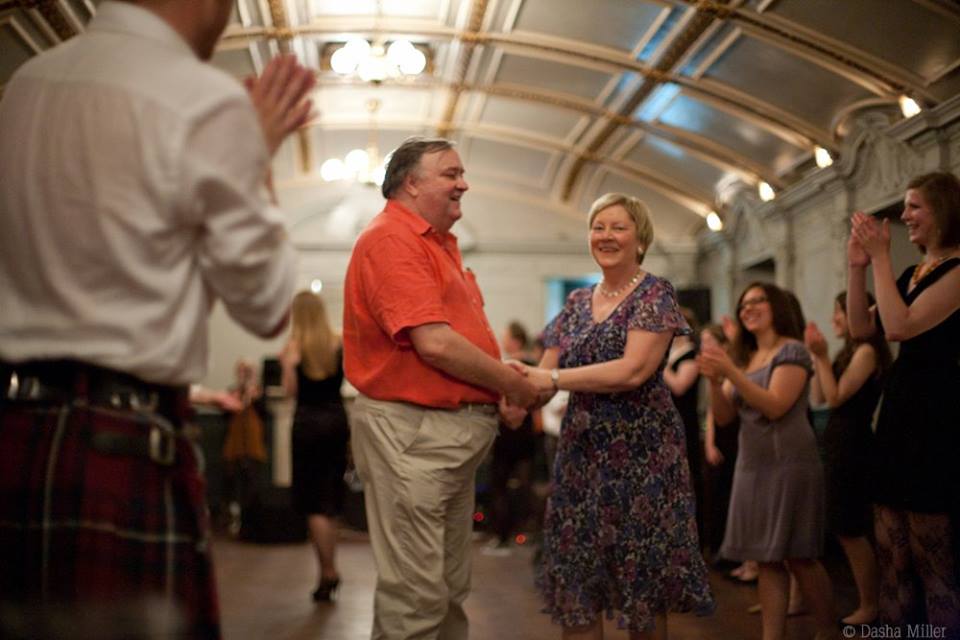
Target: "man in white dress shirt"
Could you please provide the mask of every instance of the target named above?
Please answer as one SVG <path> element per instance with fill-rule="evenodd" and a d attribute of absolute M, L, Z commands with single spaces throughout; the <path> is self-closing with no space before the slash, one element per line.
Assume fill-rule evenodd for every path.
<path fill-rule="evenodd" d="M 296 260 L 279 211 L 266 199 L 270 157 L 286 136 L 307 120 L 313 75 L 288 57 L 272 61 L 261 78 L 243 85 L 206 63 L 230 15 L 232 0 L 134 0 L 102 3 L 87 31 L 24 64 L 6 86 L 0 108 L 0 568 L 0 602 L 50 625 L 52 606 L 74 625 L 77 612 L 148 612 L 130 628 L 110 629 L 119 637 L 138 637 L 158 628 L 172 637 L 220 637 L 217 604 L 209 555 L 203 480 L 192 445 L 180 431 L 189 414 L 187 384 L 202 377 L 206 368 L 208 311 L 219 298 L 236 321 L 255 334 L 271 337 L 283 329 L 295 283 Z M 83 635 L 82 630 L 32 628 L 35 637 Z"/>

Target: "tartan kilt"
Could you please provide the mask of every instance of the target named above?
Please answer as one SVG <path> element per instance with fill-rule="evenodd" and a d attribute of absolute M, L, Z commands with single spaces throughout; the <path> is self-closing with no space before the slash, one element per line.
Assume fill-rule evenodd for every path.
<path fill-rule="evenodd" d="M 219 618 L 210 548 L 208 517 L 204 496 L 205 486 L 194 445 L 183 437 L 176 437 L 176 461 L 171 465 L 158 464 L 145 456 L 102 453 L 89 445 L 92 434 L 103 431 L 141 437 L 154 425 L 166 421 L 159 415 L 75 405 L 6 403 L 0 398 L 0 602 L 10 610 L 31 612 L 100 610 L 114 613 L 109 620 L 139 619 L 140 628 L 114 629 L 122 637 L 220 638 Z"/>

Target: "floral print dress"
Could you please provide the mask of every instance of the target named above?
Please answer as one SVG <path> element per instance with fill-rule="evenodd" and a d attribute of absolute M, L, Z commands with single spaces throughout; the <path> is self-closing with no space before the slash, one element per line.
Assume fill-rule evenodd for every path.
<path fill-rule="evenodd" d="M 663 362 L 655 374 L 635 390 L 615 393 L 572 392 L 563 422 L 554 472 L 554 490 L 548 502 L 545 523 L 544 561 L 539 583 L 553 621 L 571 628 L 592 624 L 604 610 L 610 620 L 618 610 L 617 627 L 646 632 L 654 627 L 654 615 L 667 612 L 711 613 L 714 605 L 698 543 L 683 424 L 662 377 Z M 667 281 L 648 274 L 604 321 L 596 323 L 592 315 L 592 287 L 572 291 L 562 312 L 545 329 L 544 344 L 560 349 L 560 368 L 571 368 L 622 358 L 629 329 L 653 332 L 692 333 L 679 311 L 673 286 Z"/>

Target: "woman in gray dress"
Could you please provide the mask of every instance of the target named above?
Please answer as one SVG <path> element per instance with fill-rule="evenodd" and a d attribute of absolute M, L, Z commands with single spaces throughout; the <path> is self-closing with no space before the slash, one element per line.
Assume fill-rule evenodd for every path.
<path fill-rule="evenodd" d="M 796 576 L 806 603 L 811 609 L 818 627 L 818 638 L 835 638 L 837 633 L 830 578 L 818 559 L 822 552 L 824 532 L 824 477 L 813 431 L 807 417 L 809 384 L 813 362 L 801 341 L 800 329 L 786 293 L 771 283 L 749 284 L 737 303 L 738 334 L 731 354 L 717 347 L 705 346 L 700 355 L 701 372 L 709 379 L 711 408 L 718 426 L 740 418 L 739 447 L 726 532 L 720 555 L 733 559 L 758 561 L 760 569 L 758 582 L 764 640 L 780 640 L 785 637 L 790 574 Z"/>

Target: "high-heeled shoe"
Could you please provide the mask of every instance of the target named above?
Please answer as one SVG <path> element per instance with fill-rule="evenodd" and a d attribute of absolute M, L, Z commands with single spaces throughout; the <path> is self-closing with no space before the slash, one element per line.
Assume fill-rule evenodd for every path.
<path fill-rule="evenodd" d="M 322 578 L 316 589 L 311 594 L 314 602 L 330 602 L 336 600 L 336 593 L 340 584 L 340 577 L 330 579 Z"/>

